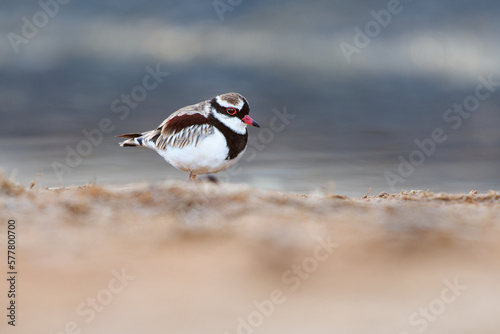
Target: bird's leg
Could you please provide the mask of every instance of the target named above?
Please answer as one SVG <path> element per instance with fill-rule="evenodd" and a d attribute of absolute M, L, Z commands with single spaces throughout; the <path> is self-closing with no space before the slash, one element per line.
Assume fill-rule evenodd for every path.
<path fill-rule="evenodd" d="M 195 182 L 196 175 L 194 175 L 192 171 L 191 171 L 189 175 L 188 182 Z"/>

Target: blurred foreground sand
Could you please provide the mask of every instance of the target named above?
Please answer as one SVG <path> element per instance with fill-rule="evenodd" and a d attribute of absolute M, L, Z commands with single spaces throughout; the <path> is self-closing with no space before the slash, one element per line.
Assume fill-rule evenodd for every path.
<path fill-rule="evenodd" d="M 15 331 L 8 325 L 2 305 L 0 332 L 33 333 L 383 333 L 500 333 L 500 193 L 447 195 L 416 191 L 354 199 L 329 194 L 309 196 L 266 191 L 235 184 L 188 184 L 184 182 L 120 187 L 90 186 L 54 190 L 21 188 L 0 176 L 0 252 L 6 260 L 7 220 L 16 219 L 18 250 L 18 316 Z M 0 301 L 7 306 L 6 283 L 2 278 Z"/>

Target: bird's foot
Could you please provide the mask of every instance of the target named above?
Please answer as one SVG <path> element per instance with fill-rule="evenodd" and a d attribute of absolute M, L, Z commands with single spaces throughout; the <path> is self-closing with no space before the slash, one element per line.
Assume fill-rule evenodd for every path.
<path fill-rule="evenodd" d="M 188 182 L 195 182 L 196 176 L 196 175 L 192 173 L 194 172 L 190 172 L 188 180 Z"/>

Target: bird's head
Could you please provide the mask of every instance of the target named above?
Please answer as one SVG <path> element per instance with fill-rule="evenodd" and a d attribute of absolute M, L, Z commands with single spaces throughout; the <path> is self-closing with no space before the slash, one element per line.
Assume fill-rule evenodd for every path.
<path fill-rule="evenodd" d="M 251 125 L 257 127 L 261 127 L 249 115 L 250 109 L 247 101 L 241 94 L 235 93 L 225 93 L 217 96 L 210 101 L 214 117 L 236 132 L 242 134 L 246 132 L 246 126 Z"/>

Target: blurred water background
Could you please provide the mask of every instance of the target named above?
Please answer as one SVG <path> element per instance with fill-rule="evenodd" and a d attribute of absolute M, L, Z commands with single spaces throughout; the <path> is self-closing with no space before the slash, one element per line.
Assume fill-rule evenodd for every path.
<path fill-rule="evenodd" d="M 253 143 L 239 165 L 221 178 L 233 182 L 242 182 L 265 188 L 308 193 L 324 190 L 354 196 L 362 196 L 372 187 L 372 193 L 405 189 L 458 192 L 500 190 L 500 84 L 478 90 L 485 99 L 474 98 L 481 80 L 500 82 L 500 3 L 495 1 L 420 0 L 416 1 L 360 1 L 161 1 L 157 0 L 43 1 L 3 1 L 0 7 L 0 168 L 26 186 L 41 173 L 38 185 L 51 187 L 77 185 L 93 182 L 120 184 L 144 181 L 154 183 L 172 178 L 187 179 L 187 174 L 176 170 L 151 150 L 119 148 L 117 134 L 150 130 L 176 109 L 231 91 L 241 92 L 250 102 L 251 116 L 264 128 L 249 128 Z M 149 69 L 158 68 L 169 73 L 157 87 L 129 105 L 129 113 L 125 118 L 121 94 L 138 94 Z M 98 129 L 102 119 L 109 119 L 113 129 L 87 151 L 82 143 L 86 138 L 82 131 Z M 428 146 L 430 154 L 419 153 L 415 140 L 427 142 L 436 128 L 442 129 L 443 142 Z M 78 150 L 86 153 L 70 167 L 67 160 L 68 150 Z M 459 113 L 449 109 L 465 101 L 473 111 Z M 283 123 L 276 122 L 276 111 L 294 116 Z M 58 176 L 53 167 L 66 166 Z"/>

